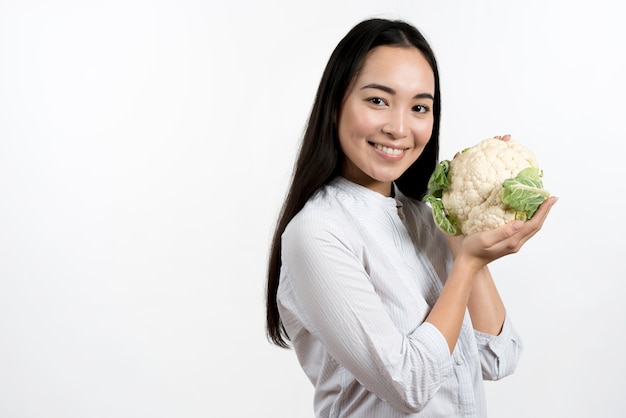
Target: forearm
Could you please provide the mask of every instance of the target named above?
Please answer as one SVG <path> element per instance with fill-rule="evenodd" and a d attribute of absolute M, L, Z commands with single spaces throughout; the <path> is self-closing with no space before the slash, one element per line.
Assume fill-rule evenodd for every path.
<path fill-rule="evenodd" d="M 557 199 L 551 198 L 542 204 L 531 220 L 525 222 L 515 221 L 492 230 L 473 234 L 463 237 L 447 237 L 455 261 L 439 298 L 426 320 L 438 328 L 445 337 L 451 352 L 456 344 L 466 309 L 468 309 L 476 330 L 497 336 L 501 331 L 505 316 L 505 309 L 489 271 L 486 266 L 491 262 L 502 257 L 519 251 L 524 243 L 539 231 L 551 207 Z"/>
<path fill-rule="evenodd" d="M 505 318 L 506 310 L 489 270 L 486 266 L 476 273 L 475 281 L 468 299 L 468 308 L 472 321 L 474 329 L 480 332 L 492 335 L 500 335 Z"/>
<path fill-rule="evenodd" d="M 458 339 L 463 321 L 477 273 L 481 269 L 468 260 L 459 257 L 455 261 L 443 288 L 442 292 L 425 321 L 434 325 L 443 335 L 447 341 L 450 352 L 452 353 Z"/>

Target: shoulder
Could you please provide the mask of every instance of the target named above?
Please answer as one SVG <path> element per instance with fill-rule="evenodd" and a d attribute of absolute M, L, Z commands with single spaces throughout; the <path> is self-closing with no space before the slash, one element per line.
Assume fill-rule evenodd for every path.
<path fill-rule="evenodd" d="M 315 236 L 344 229 L 347 222 L 347 212 L 336 192 L 332 186 L 325 186 L 318 190 L 288 224 L 285 231 L 285 235 L 296 235 L 299 239 L 303 236 Z"/>
<path fill-rule="evenodd" d="M 322 204 L 313 200 L 299 213 L 295 216 L 287 226 L 281 237 L 281 259 L 282 281 L 302 280 L 307 281 L 313 277 L 315 282 L 319 284 L 328 280 L 333 281 L 339 269 L 337 265 L 347 263 L 352 266 L 358 265 L 361 261 L 365 250 L 363 241 L 356 230 L 352 227 L 342 212 L 332 205 Z"/>
<path fill-rule="evenodd" d="M 290 221 L 285 230 L 282 237 L 284 247 L 309 247 L 332 246 L 351 247 L 357 246 L 363 241 L 360 237 L 361 228 L 349 195 L 339 187 L 335 187 L 332 183 L 318 190 L 309 200 L 298 214 Z"/>

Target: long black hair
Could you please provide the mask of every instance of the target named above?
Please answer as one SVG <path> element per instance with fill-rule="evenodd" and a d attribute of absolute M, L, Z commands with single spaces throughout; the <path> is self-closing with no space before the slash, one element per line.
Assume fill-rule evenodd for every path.
<path fill-rule="evenodd" d="M 269 339 L 278 346 L 287 347 L 289 338 L 282 324 L 277 306 L 277 294 L 281 265 L 281 237 L 287 225 L 317 190 L 339 175 L 344 157 L 339 145 L 337 123 L 343 100 L 351 84 L 358 74 L 368 53 L 377 46 L 391 46 L 417 49 L 421 51 L 433 70 L 435 81 L 435 91 L 433 109 L 434 120 L 431 138 L 419 158 L 394 182 L 404 195 L 420 200 L 427 191 L 427 182 L 438 160 L 439 146 L 440 104 L 439 75 L 435 56 L 428 42 L 415 27 L 403 21 L 376 18 L 363 21 L 353 27 L 339 43 L 331 55 L 321 78 L 295 166 L 290 188 L 280 214 L 273 237 L 269 258 L 266 293 L 266 330 Z"/>

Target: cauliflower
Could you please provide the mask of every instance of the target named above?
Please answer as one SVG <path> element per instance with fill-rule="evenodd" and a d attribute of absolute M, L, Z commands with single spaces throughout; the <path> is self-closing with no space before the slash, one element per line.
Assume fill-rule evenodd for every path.
<path fill-rule="evenodd" d="M 505 141 L 495 138 L 488 138 L 456 155 L 451 161 L 447 160 L 439 162 L 428 183 L 429 192 L 423 199 L 431 204 L 434 219 L 440 229 L 450 235 L 469 235 L 473 233 L 490 230 L 516 219 L 525 221 L 531 218 L 540 204 L 551 195 L 544 189 L 541 179 L 543 173 L 539 168 L 534 155 L 530 150 L 513 140 Z"/>

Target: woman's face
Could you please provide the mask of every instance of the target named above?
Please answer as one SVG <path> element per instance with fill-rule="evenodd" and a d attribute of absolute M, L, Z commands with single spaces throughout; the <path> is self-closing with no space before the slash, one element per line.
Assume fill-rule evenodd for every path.
<path fill-rule="evenodd" d="M 421 52 L 415 48 L 406 48 L 383 46 L 371 50 L 365 59 L 361 72 L 356 77 L 347 93 L 342 105 L 338 126 L 340 146 L 346 158 L 342 171 L 343 176 L 356 183 L 388 196 L 391 191 L 391 182 L 400 177 L 418 158 L 431 137 L 434 119 L 432 110 L 435 91 L 435 81 L 433 71 Z"/>

